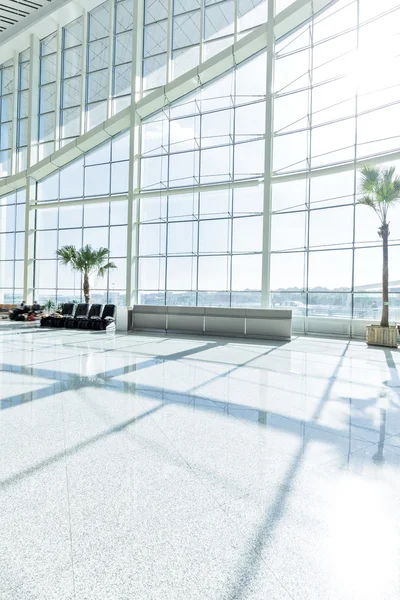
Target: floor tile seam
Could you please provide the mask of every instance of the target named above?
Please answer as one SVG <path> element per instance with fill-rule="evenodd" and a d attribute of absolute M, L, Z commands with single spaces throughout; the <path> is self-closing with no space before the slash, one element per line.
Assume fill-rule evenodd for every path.
<path fill-rule="evenodd" d="M 92 355 L 96 355 L 104 353 L 104 349 L 95 349 L 97 350 L 92 350 L 83 354 L 79 353 L 71 355 L 63 356 L 56 358 L 40 362 L 29 363 L 21 366 L 28 368 L 34 368 L 35 366 L 67 360 L 74 358 L 81 358 L 86 357 Z"/>
<path fill-rule="evenodd" d="M 289 372 L 286 370 L 275 369 L 267 367 L 261 367 L 245 364 L 225 363 L 221 363 L 211 360 L 197 359 L 190 356 L 176 359 L 177 358 L 171 358 L 167 355 L 161 357 L 147 354 L 139 354 L 137 358 L 150 358 L 157 359 L 160 363 L 173 362 L 183 362 L 190 361 L 194 363 L 193 367 L 197 364 L 207 363 L 214 364 L 223 364 L 231 367 L 233 373 L 240 370 L 241 367 L 264 373 L 274 373 L 280 375 L 289 375 L 295 378 L 301 378 L 310 381 L 328 381 L 333 378 L 339 383 L 354 385 L 358 385 L 367 387 L 371 387 L 372 384 L 361 381 L 357 381 L 350 379 L 343 379 L 337 376 L 332 376 L 326 377 L 322 375 L 313 375 L 308 373 L 294 372 Z M 382 385 L 383 381 L 372 385 L 378 386 Z M 248 382 L 257 386 L 257 382 Z M 225 374 L 220 374 L 221 378 Z"/>
<path fill-rule="evenodd" d="M 49 363 L 61 360 L 67 360 L 72 358 L 76 358 L 93 354 L 100 354 L 105 352 L 105 349 L 94 349 L 84 354 L 79 354 L 63 356 L 54 359 L 50 359 L 46 361 L 29 363 L 22 366 L 31 367 L 37 365 Z M 315 380 L 319 381 L 321 380 L 326 381 L 332 379 L 321 376 L 314 376 L 303 373 L 296 373 L 290 372 L 289 375 L 293 375 L 297 378 L 299 377 L 303 380 L 311 382 Z M 266 368 L 268 369 L 249 366 L 251 367 L 244 367 L 262 371 L 264 373 L 268 374 L 269 372 L 284 375 L 288 375 L 287 371 Z M 348 380 L 343 380 L 340 378 L 335 380 L 336 382 L 351 385 L 360 385 L 362 386 L 369 387 L 372 385 L 360 381 Z M 249 381 L 249 385 L 258 385 L 264 387 L 272 387 L 267 384 L 259 384 L 256 382 Z M 167 359 L 159 362 L 174 362 L 174 359 L 169 360 Z M 380 384 L 373 384 L 377 387 L 383 384 L 383 382 Z M 392 386 L 391 389 L 395 389 L 400 386 Z M 142 356 L 140 355 L 134 358 L 142 358 Z M 221 377 L 228 376 L 221 373 Z M 208 383 L 206 382 L 199 385 L 205 385 Z M 240 372 L 240 366 L 236 368 Z M 280 389 L 275 387 L 275 389 Z"/>
<path fill-rule="evenodd" d="M 308 472 L 318 471 L 322 468 L 335 463 L 339 461 L 345 457 L 349 457 L 363 452 L 373 447 L 379 448 L 379 443 L 372 442 L 362 448 L 341 454 L 332 459 L 330 459 L 321 463 L 305 468 L 305 471 Z M 323 472 L 317 475 L 322 476 L 329 480 Z"/>
<path fill-rule="evenodd" d="M 89 356 L 92 354 L 98 354 L 96 353 L 89 352 L 85 354 L 79 354 L 63 356 L 58 358 L 50 359 L 45 361 L 29 363 L 23 366 L 27 368 L 34 368 L 44 364 L 53 363 L 66 360 L 69 360 L 73 358 L 81 358 Z M 67 374 L 69 373 L 64 373 Z"/>
<path fill-rule="evenodd" d="M 305 426 L 316 431 L 320 431 L 321 430 L 326 433 L 337 436 L 341 438 L 346 438 L 349 436 L 345 433 L 341 433 L 340 431 L 334 431 L 327 427 L 322 426 L 318 426 L 312 425 L 312 421 L 306 421 L 298 419 L 293 417 L 289 417 L 284 415 L 278 415 L 277 416 L 275 412 L 274 415 L 289 421 L 295 421 L 296 424 L 304 422 Z M 223 413 L 228 417 L 237 419 L 240 423 L 246 425 L 256 432 L 260 431 L 259 430 L 259 424 L 255 423 L 255 422 L 242 419 L 237 415 L 229 413 Z M 219 408 L 219 403 L 224 402 L 210 398 L 207 399 L 214 404 Z M 364 441 L 364 438 L 358 438 L 358 436 L 353 436 L 353 439 L 357 439 L 359 441 Z M 260 409 L 248 407 L 248 410 L 260 411 Z M 238 410 L 242 410 L 242 409 L 238 404 Z M 231 409 L 235 410 L 234 405 Z M 226 403 L 232 405 L 232 403 L 228 402 Z M 194 400 L 197 396 L 193 396 Z M 266 413 L 271 412 L 267 410 Z M 223 410 L 221 407 L 221 413 Z"/>
<path fill-rule="evenodd" d="M 312 425 L 310 421 L 304 421 L 305 426 L 316 431 L 323 431 L 326 433 L 337 436 L 344 439 L 348 439 L 348 433 L 344 432 L 342 434 L 339 430 L 335 431 L 327 427 L 321 426 Z M 362 442 L 369 442 L 371 441 L 357 434 L 351 433 L 351 440 Z M 379 433 L 379 429 L 374 430 L 370 430 L 371 433 Z M 352 427 L 355 427 L 354 423 L 352 423 Z M 289 418 L 291 417 L 286 417 Z"/>
<path fill-rule="evenodd" d="M 274 416 L 296 422 L 296 424 L 304 422 L 305 426 L 316 431 L 322 431 L 341 438 L 347 438 L 348 434 L 344 432 L 334 431 L 328 427 L 312 425 L 312 421 L 306 421 L 293 417 L 282 415 L 278 415 L 274 413 Z M 226 413 L 220 404 L 233 404 L 231 403 L 209 398 L 206 399 L 213 403 L 216 407 L 220 409 L 220 413 L 228 417 L 237 419 L 241 424 L 250 427 L 253 431 L 258 432 L 259 430 L 259 425 L 255 422 L 242 419 L 240 416 L 230 413 Z M 244 408 L 237 404 L 237 410 L 248 410 L 259 411 L 260 409 L 249 407 Z M 352 438 L 358 441 L 366 441 L 364 438 L 356 434 L 353 434 Z M 169 391 L 164 391 L 160 394 L 168 394 L 173 395 L 177 392 Z M 199 396 L 187 394 L 187 397 L 195 400 Z M 182 402 L 183 405 L 191 406 L 191 402 Z M 232 410 L 235 410 L 235 406 L 232 406 Z M 268 410 L 264 412 L 275 412 Z M 151 388 L 144 388 L 150 391 Z M 173 402 L 169 402 L 170 404 L 174 404 Z"/>

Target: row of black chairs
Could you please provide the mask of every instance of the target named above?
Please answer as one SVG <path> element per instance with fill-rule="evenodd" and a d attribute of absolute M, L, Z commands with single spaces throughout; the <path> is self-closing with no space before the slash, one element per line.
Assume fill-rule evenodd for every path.
<path fill-rule="evenodd" d="M 115 328 L 115 320 L 116 306 L 112 304 L 108 304 L 104 306 L 100 304 L 92 304 L 89 309 L 89 304 L 79 304 L 75 307 L 74 303 L 67 303 L 62 306 L 61 313 L 48 316 L 41 319 L 41 327 L 50 327 L 76 329 L 104 330 L 108 328 Z"/>

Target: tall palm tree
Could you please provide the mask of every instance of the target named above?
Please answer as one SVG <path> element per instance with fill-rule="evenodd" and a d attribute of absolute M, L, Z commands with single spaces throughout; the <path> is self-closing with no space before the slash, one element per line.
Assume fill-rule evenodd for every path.
<path fill-rule="evenodd" d="M 395 167 L 363 166 L 360 171 L 361 177 L 359 191 L 362 196 L 358 203 L 372 208 L 379 218 L 380 224 L 378 231 L 378 235 L 382 238 L 383 254 L 382 285 L 382 297 L 383 303 L 382 310 L 381 327 L 389 327 L 389 279 L 388 256 L 388 239 L 390 234 L 388 216 L 389 208 L 395 205 L 400 199 L 400 177 L 395 174 Z"/>
<path fill-rule="evenodd" d="M 56 255 L 61 259 L 61 263 L 72 268 L 83 275 L 83 290 L 85 302 L 89 304 L 90 300 L 90 295 L 89 276 L 95 272 L 100 277 L 104 277 L 107 270 L 116 268 L 115 264 L 109 261 L 109 255 L 110 251 L 106 248 L 101 247 L 97 250 L 88 245 L 78 250 L 72 245 L 66 245 L 57 251 Z"/>

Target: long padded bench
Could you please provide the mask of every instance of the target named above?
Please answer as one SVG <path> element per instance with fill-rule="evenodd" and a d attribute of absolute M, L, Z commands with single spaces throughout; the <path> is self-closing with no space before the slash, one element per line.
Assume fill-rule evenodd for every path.
<path fill-rule="evenodd" d="M 203 307 L 170 306 L 134 305 L 132 315 L 132 330 L 145 330 L 175 332 L 184 332 L 198 334 L 221 335 L 256 338 L 261 338 L 281 340 L 290 340 L 292 332 L 292 310 L 286 310 Z"/>

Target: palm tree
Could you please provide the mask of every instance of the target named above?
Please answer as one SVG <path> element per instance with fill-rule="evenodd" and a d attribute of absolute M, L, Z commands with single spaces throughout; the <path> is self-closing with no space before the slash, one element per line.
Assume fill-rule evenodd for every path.
<path fill-rule="evenodd" d="M 78 250 L 72 245 L 66 245 L 57 251 L 56 254 L 61 260 L 61 264 L 68 265 L 74 270 L 83 274 L 83 290 L 85 302 L 89 304 L 90 298 L 89 276 L 95 272 L 100 277 L 104 277 L 107 270 L 116 268 L 115 264 L 109 261 L 109 255 L 110 251 L 106 248 L 93 249 L 89 244 Z"/>
<path fill-rule="evenodd" d="M 395 174 L 395 167 L 363 166 L 360 171 L 361 177 L 359 192 L 363 195 L 358 203 L 372 208 L 379 218 L 380 224 L 378 231 L 378 235 L 382 238 L 383 254 L 382 285 L 382 298 L 383 302 L 381 323 L 380 327 L 389 327 L 389 280 L 388 257 L 388 239 L 390 234 L 388 216 L 388 212 L 390 207 L 395 205 L 400 199 L 400 177 Z"/>

